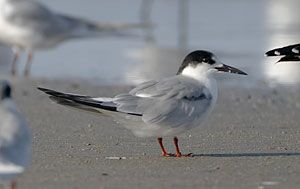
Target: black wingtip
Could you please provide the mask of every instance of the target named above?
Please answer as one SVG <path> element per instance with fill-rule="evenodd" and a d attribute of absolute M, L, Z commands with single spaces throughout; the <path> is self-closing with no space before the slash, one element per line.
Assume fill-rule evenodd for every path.
<path fill-rule="evenodd" d="M 44 88 L 40 87 L 37 87 L 38 90 L 45 92 L 49 90 L 49 89 Z"/>
<path fill-rule="evenodd" d="M 71 95 L 63 93 L 50 89 L 41 87 L 37 87 L 37 89 L 51 96 L 54 96 L 64 98 L 70 98 L 75 97 L 75 95 Z"/>
<path fill-rule="evenodd" d="M 56 91 L 46 88 L 41 87 L 37 87 L 37 89 L 47 94 L 52 95 L 54 94 L 52 93 L 56 93 Z"/>

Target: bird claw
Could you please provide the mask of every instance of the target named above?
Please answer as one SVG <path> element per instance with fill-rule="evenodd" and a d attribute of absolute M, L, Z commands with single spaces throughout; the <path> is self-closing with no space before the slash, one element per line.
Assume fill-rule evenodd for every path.
<path fill-rule="evenodd" d="M 168 153 L 164 153 L 166 154 L 162 154 L 162 156 L 167 157 L 176 157 L 176 154 Z"/>

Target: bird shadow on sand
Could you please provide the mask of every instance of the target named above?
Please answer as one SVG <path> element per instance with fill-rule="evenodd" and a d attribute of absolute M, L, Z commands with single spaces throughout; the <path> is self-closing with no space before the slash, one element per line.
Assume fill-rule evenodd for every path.
<path fill-rule="evenodd" d="M 300 152 L 259 152 L 255 153 L 255 152 L 253 153 L 216 153 L 198 154 L 193 154 L 193 157 L 283 157 L 296 156 L 300 156 Z"/>

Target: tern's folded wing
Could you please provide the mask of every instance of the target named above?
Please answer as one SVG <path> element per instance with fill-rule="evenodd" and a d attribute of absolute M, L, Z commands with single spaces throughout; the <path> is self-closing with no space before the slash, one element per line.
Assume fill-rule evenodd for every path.
<path fill-rule="evenodd" d="M 212 96 L 206 87 L 197 81 L 189 78 L 177 76 L 155 83 L 149 83 L 149 87 L 144 87 L 140 90 L 134 89 L 130 92 L 132 94 L 120 95 L 114 98 L 114 101 L 117 105 L 117 111 L 141 114 L 144 122 L 148 124 L 161 125 L 165 125 L 171 127 L 176 127 L 185 123 L 189 123 L 203 115 L 204 112 L 207 111 L 212 101 Z"/>
<path fill-rule="evenodd" d="M 106 111 L 123 113 L 128 115 L 137 116 L 142 116 L 142 119 L 145 123 L 155 125 L 165 125 L 171 127 L 176 127 L 185 123 L 189 123 L 203 115 L 204 112 L 208 110 L 212 102 L 212 96 L 209 90 L 204 85 L 193 79 L 182 76 L 175 76 L 158 82 L 156 81 L 151 81 L 140 85 L 134 89 L 128 94 L 120 94 L 113 98 L 96 98 L 85 96 L 59 92 L 43 88 L 38 88 L 47 94 L 51 95 L 51 99 L 57 102 L 57 103 L 79 109 L 95 112 L 99 112 Z"/>

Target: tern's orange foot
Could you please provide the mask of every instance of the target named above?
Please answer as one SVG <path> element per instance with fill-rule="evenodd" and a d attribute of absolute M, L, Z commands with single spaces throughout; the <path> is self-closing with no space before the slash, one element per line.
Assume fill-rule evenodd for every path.
<path fill-rule="evenodd" d="M 168 153 L 163 153 L 162 156 L 165 157 L 176 157 L 176 154 Z"/>

